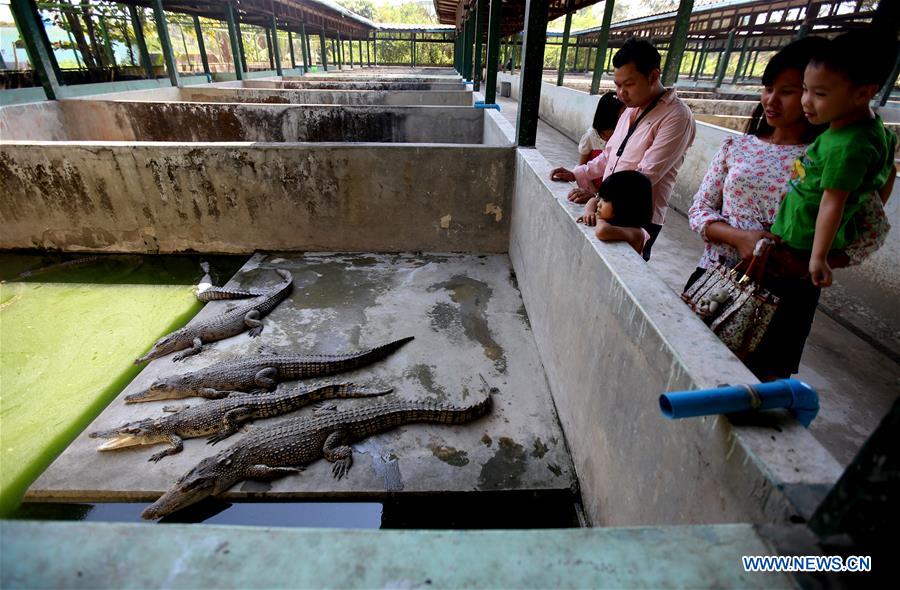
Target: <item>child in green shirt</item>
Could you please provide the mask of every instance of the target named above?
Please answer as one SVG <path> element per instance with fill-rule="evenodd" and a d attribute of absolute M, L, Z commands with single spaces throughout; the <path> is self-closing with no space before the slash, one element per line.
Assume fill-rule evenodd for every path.
<path fill-rule="evenodd" d="M 869 104 L 890 73 L 896 56 L 896 43 L 873 40 L 871 32 L 858 31 L 841 35 L 828 43 L 823 54 L 814 57 L 806 68 L 802 101 L 805 116 L 813 124 L 829 124 L 829 128 L 816 139 L 803 157 L 795 162 L 793 174 L 771 231 L 788 246 L 809 256 L 808 268 L 813 284 L 819 288 L 832 285 L 832 272 L 827 260 L 829 251 L 842 249 L 856 237 L 855 223 L 862 204 L 877 191 L 886 202 L 896 174 L 894 157 L 897 137 L 885 128 L 880 117 L 874 114 Z"/>

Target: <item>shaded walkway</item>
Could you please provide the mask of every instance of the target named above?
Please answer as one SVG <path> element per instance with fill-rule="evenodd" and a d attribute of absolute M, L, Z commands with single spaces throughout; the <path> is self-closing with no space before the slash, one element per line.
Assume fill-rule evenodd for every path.
<path fill-rule="evenodd" d="M 824 313 L 819 309 L 803 355 L 799 377 L 817 389 L 821 399 L 821 410 L 810 431 L 843 466 L 848 464 L 887 411 L 900 390 L 900 365 Z M 649 265 L 670 288 L 680 293 L 685 281 L 694 269 L 703 249 L 701 238 L 689 229 L 687 218 L 671 209 L 667 221 L 653 250 L 653 257 Z M 551 165 L 570 167 L 578 162 L 577 144 L 543 121 L 539 121 L 536 147 Z M 517 101 L 498 96 L 502 114 L 515 126 L 517 109 Z"/>

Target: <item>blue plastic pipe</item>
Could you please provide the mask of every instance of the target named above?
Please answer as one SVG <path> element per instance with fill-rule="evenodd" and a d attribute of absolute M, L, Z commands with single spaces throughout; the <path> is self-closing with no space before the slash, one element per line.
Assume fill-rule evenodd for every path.
<path fill-rule="evenodd" d="M 787 408 L 803 426 L 808 428 L 811 422 L 817 415 L 819 408 L 819 400 L 817 392 L 806 383 L 795 379 L 784 379 L 771 382 L 749 385 L 726 386 L 712 389 L 663 393 L 659 399 L 660 409 L 665 417 L 672 419 L 781 408 Z"/>

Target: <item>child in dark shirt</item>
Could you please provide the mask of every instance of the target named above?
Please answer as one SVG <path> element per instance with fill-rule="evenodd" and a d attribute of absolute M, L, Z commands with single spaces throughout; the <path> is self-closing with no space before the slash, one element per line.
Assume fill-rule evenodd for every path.
<path fill-rule="evenodd" d="M 640 255 L 650 235 L 643 227 L 650 222 L 652 215 L 652 186 L 650 180 L 640 172 L 629 170 L 612 173 L 599 187 L 598 196 L 590 199 L 585 205 L 584 213 L 578 220 L 589 226 L 596 225 L 595 236 L 602 241 L 627 241 Z"/>
<path fill-rule="evenodd" d="M 866 199 L 880 197 L 885 201 L 896 173 L 894 159 L 897 137 L 886 130 L 880 117 L 868 105 L 887 78 L 896 58 L 896 41 L 880 40 L 869 32 L 855 31 L 840 36 L 829 42 L 821 53 L 813 57 L 805 71 L 802 103 L 805 115 L 812 124 L 829 124 L 829 128 L 817 138 L 804 155 L 795 162 L 792 177 L 771 231 L 787 246 L 795 259 L 808 260 L 808 272 L 815 287 L 826 287 L 832 284 L 832 272 L 827 258 L 840 259 L 840 251 L 854 240 L 860 211 Z"/>

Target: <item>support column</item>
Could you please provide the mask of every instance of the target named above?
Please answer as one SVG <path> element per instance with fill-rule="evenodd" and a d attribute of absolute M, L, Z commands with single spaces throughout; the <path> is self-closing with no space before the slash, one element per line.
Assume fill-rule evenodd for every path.
<path fill-rule="evenodd" d="M 208 82 L 211 81 L 211 72 L 205 48 L 205 44 L 203 38 L 201 24 L 197 15 L 193 15 L 193 21 L 198 44 L 198 48 L 205 74 L 207 77 Z"/>
<path fill-rule="evenodd" d="M 570 31 L 571 27 L 572 13 L 570 12 L 566 15 L 563 35 L 561 52 L 560 52 L 558 72 L 557 82 L 557 86 L 562 86 L 564 82 L 564 77 Z M 571 1 L 567 3 L 567 9 L 571 9 Z"/>
<path fill-rule="evenodd" d="M 373 66 L 377 67 L 377 34 L 374 30 L 372 33 L 372 48 Z"/>
<path fill-rule="evenodd" d="M 516 130 L 517 145 L 521 147 L 534 147 L 535 143 L 539 111 L 542 76 L 549 7 L 548 0 L 526 0 L 525 13 L 522 68 L 520 76 L 519 101 Z"/>
<path fill-rule="evenodd" d="M 740 78 L 742 69 L 744 65 L 746 53 L 749 37 L 745 37 L 742 44 L 738 62 L 732 80 L 732 84 L 736 84 Z"/>
<path fill-rule="evenodd" d="M 154 16 L 166 66 L 172 86 L 181 86 L 179 76 L 177 70 L 177 65 L 168 31 L 167 24 L 162 4 L 162 0 L 151 0 L 151 4 L 154 12 Z"/>
<path fill-rule="evenodd" d="M 242 33 L 240 26 L 240 14 L 235 8 L 234 13 L 234 21 L 241 65 L 244 72 L 249 73 L 249 66 L 247 61 Z"/>
<path fill-rule="evenodd" d="M 578 39 L 576 36 L 574 46 L 575 50 L 573 62 L 573 66 L 572 71 L 574 72 L 578 72 L 578 66 L 579 48 L 580 48 Z"/>
<path fill-rule="evenodd" d="M 225 4 L 225 15 L 228 28 L 231 51 L 233 60 L 235 67 L 236 80 L 243 80 L 243 70 L 240 46 L 238 38 L 238 30 L 236 26 L 236 18 L 234 9 L 231 4 Z"/>
<path fill-rule="evenodd" d="M 372 67 L 371 52 L 371 42 L 368 38 L 365 43 L 366 47 L 366 62 L 368 67 Z"/>
<path fill-rule="evenodd" d="M 274 13 L 271 18 L 271 27 L 272 47 L 276 68 L 276 72 L 278 76 L 283 76 L 283 71 L 278 36 L 277 23 Z"/>
<path fill-rule="evenodd" d="M 724 50 L 720 55 L 716 73 L 715 86 L 718 89 L 721 85 L 725 76 L 728 63 L 732 51 L 736 29 L 732 28 L 729 32 Z"/>
<path fill-rule="evenodd" d="M 51 45 L 45 27 L 43 26 L 43 22 L 39 15 L 38 8 L 35 0 L 28 0 L 35 14 L 38 15 L 37 21 L 40 26 L 38 28 L 43 44 L 47 49 L 50 64 L 57 80 L 62 84 L 62 74 Z"/>
<path fill-rule="evenodd" d="M 272 38 L 271 31 L 269 27 L 264 28 L 266 38 L 267 54 L 270 66 L 269 70 L 275 69 L 275 62 L 273 53 L 272 42 Z"/>
<path fill-rule="evenodd" d="M 485 28 L 487 0 L 476 0 L 474 35 L 474 54 L 473 91 L 480 91 L 480 87 L 482 79 L 482 71 L 483 67 L 482 60 L 482 41 Z"/>
<path fill-rule="evenodd" d="M 295 52 L 293 40 L 293 35 L 292 31 L 288 30 L 288 46 L 290 58 L 289 62 L 292 70 L 296 69 L 296 65 Z"/>
<path fill-rule="evenodd" d="M 363 54 L 362 47 L 363 43 L 361 39 L 357 39 L 357 44 L 359 59 L 359 64 L 360 68 L 363 68 Z"/>
<path fill-rule="evenodd" d="M 348 41 L 349 49 L 349 62 L 348 62 L 350 69 L 353 69 L 353 42 L 352 38 Z"/>
<path fill-rule="evenodd" d="M 464 26 L 465 34 L 464 45 L 463 74 L 463 78 L 467 81 L 472 82 L 474 33 L 474 18 L 470 17 L 465 22 Z"/>
<path fill-rule="evenodd" d="M 708 53 L 708 40 L 704 39 L 701 46 L 700 53 L 699 61 L 697 69 L 694 74 L 694 79 L 696 82 L 702 74 L 705 67 L 705 63 Z"/>
<path fill-rule="evenodd" d="M 117 69 L 117 65 L 111 42 L 105 17 L 101 15 L 98 17 L 100 29 L 104 45 L 104 50 L 106 54 L 108 62 L 113 69 Z"/>
<path fill-rule="evenodd" d="M 28 0 L 11 0 L 10 6 L 14 19 L 24 41 L 29 60 L 44 90 L 47 100 L 55 100 L 60 97 L 60 81 L 55 72 L 50 61 L 50 47 L 44 43 L 39 29 L 43 24 L 37 12 L 32 6 Z"/>
<path fill-rule="evenodd" d="M 307 73 L 312 66 L 313 62 L 311 50 L 311 46 L 310 35 L 306 30 L 304 22 L 301 26 L 302 43 L 305 50 L 306 61 L 304 63 L 304 73 Z"/>
<path fill-rule="evenodd" d="M 338 30 L 336 44 L 336 53 L 335 57 L 337 64 L 338 69 L 341 70 L 343 69 L 343 38 Z"/>
<path fill-rule="evenodd" d="M 411 35 L 411 67 L 414 68 L 416 67 L 416 34 L 414 31 Z"/>
<path fill-rule="evenodd" d="M 132 26 L 135 32 L 136 42 L 138 47 L 141 63 L 148 79 L 155 79 L 155 75 L 146 44 L 143 28 L 142 20 L 134 5 L 128 5 Z"/>
<path fill-rule="evenodd" d="M 691 12 L 694 4 L 694 0 L 680 0 L 674 28 L 662 74 L 662 82 L 664 86 L 673 86 L 677 80 L 685 49 L 690 22 Z"/>
<path fill-rule="evenodd" d="M 820 1 L 816 0 L 808 0 L 804 13 L 804 19 L 793 39 L 794 40 L 798 40 L 807 36 L 811 28 L 811 22 L 818 14 Z M 878 3 L 880 4 L 884 4 L 884 0 Z"/>
<path fill-rule="evenodd" d="M 490 0 L 488 23 L 487 68 L 485 95 L 485 104 L 495 104 L 496 100 L 497 74 L 498 64 L 500 60 L 500 43 L 501 39 L 500 30 L 500 24 L 502 17 L 502 0 Z"/>
<path fill-rule="evenodd" d="M 325 38 L 325 31 L 324 26 L 319 33 L 321 58 L 323 70 L 327 71 L 327 50 Z"/>

